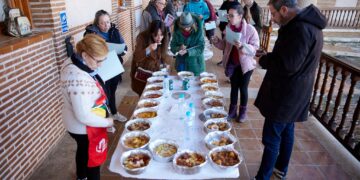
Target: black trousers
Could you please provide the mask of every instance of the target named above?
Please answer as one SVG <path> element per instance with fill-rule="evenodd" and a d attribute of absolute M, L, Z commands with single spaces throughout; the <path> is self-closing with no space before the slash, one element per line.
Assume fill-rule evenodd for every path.
<path fill-rule="evenodd" d="M 246 72 L 248 73 L 243 74 L 241 68 L 241 66 L 237 66 L 239 67 L 236 67 L 233 74 L 230 79 L 231 83 L 231 87 L 230 100 L 231 105 L 237 105 L 238 97 L 238 93 L 240 88 L 240 106 L 246 106 L 248 101 L 248 87 L 251 75 L 252 75 L 253 71 L 254 70 Z"/>
<path fill-rule="evenodd" d="M 116 100 L 116 90 L 118 85 L 122 80 L 121 74 L 112 78 L 105 82 L 105 87 L 106 89 L 109 102 L 110 110 L 113 115 L 117 113 Z"/>
<path fill-rule="evenodd" d="M 76 171 L 77 179 L 82 179 L 87 178 L 87 180 L 100 180 L 100 166 L 94 167 L 90 167 L 92 168 L 87 167 L 88 159 L 88 151 L 89 145 L 88 136 L 86 135 L 74 134 L 69 132 L 70 136 L 75 140 L 77 144 L 76 157 Z"/>

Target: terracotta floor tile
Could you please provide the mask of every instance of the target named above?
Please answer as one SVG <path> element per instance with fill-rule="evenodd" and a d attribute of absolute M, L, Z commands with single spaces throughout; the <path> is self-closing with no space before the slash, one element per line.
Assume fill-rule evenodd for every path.
<path fill-rule="evenodd" d="M 296 129 L 295 131 L 295 135 L 297 139 L 308 140 L 312 140 L 312 141 L 316 140 L 314 136 L 307 130 L 303 129 Z"/>
<path fill-rule="evenodd" d="M 254 178 L 256 175 L 259 169 L 260 165 L 261 164 L 247 164 L 247 167 L 250 179 Z"/>
<path fill-rule="evenodd" d="M 309 155 L 312 160 L 313 164 L 316 165 L 333 165 L 337 164 L 335 162 L 327 152 L 308 152 Z"/>
<path fill-rule="evenodd" d="M 240 179 L 248 180 L 250 179 L 246 165 L 243 161 L 239 167 L 240 178 L 239 176 Z"/>
<path fill-rule="evenodd" d="M 239 142 L 242 150 L 256 150 L 260 151 L 264 149 L 262 147 L 259 140 L 257 139 L 239 139 Z"/>
<path fill-rule="evenodd" d="M 304 122 L 298 122 L 296 123 L 295 124 L 295 128 L 298 129 L 307 129 L 304 124 Z"/>
<path fill-rule="evenodd" d="M 252 130 L 254 129 L 238 129 L 234 131 L 236 132 L 236 134 L 239 139 L 256 139 L 256 136 L 254 131 Z"/>
<path fill-rule="evenodd" d="M 259 111 L 248 111 L 247 114 L 248 120 L 264 120 L 264 118 L 260 113 Z"/>
<path fill-rule="evenodd" d="M 325 178 L 321 171 L 319 170 L 317 166 L 294 166 L 294 168 L 296 171 L 297 176 L 301 178 L 303 180 L 324 180 Z"/>
<path fill-rule="evenodd" d="M 327 151 L 323 147 L 318 141 L 308 140 L 298 140 L 302 147 L 302 151 L 312 151 L 323 152 Z"/>
<path fill-rule="evenodd" d="M 242 150 L 241 152 L 243 153 L 245 160 L 246 164 L 259 164 L 261 161 L 263 151 L 248 151 Z"/>
<path fill-rule="evenodd" d="M 298 179 L 299 179 L 299 178 L 296 173 L 296 169 L 293 168 L 293 166 L 289 166 L 288 169 L 288 171 L 286 177 L 287 180 L 291 179 L 295 179 L 293 180 Z"/>
<path fill-rule="evenodd" d="M 253 129 L 255 133 L 257 138 L 260 139 L 262 139 L 262 135 L 263 129 Z"/>
<path fill-rule="evenodd" d="M 308 154 L 305 152 L 293 151 L 291 156 L 290 163 L 290 164 L 295 165 L 312 165 L 312 161 Z"/>
<path fill-rule="evenodd" d="M 250 121 L 246 121 L 242 123 L 240 123 L 232 121 L 232 125 L 234 128 L 243 129 L 251 129 L 252 127 Z"/>
<path fill-rule="evenodd" d="M 319 166 L 319 170 L 320 169 L 327 180 L 344 180 L 353 179 L 341 169 L 342 168 L 336 165 L 331 165 L 329 166 Z"/>
<path fill-rule="evenodd" d="M 299 142 L 298 140 L 297 142 L 297 138 L 295 138 L 295 142 L 293 146 L 293 151 L 301 151 L 303 148 Z"/>
<path fill-rule="evenodd" d="M 262 129 L 263 128 L 264 120 L 254 120 L 250 121 L 250 122 L 252 126 L 252 128 L 257 128 Z"/>

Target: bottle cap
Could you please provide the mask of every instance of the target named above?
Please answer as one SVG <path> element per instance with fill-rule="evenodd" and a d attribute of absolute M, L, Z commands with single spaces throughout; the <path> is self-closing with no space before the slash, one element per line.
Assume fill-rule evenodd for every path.
<path fill-rule="evenodd" d="M 185 98 L 185 97 L 184 93 L 180 93 L 179 96 L 179 98 Z"/>
<path fill-rule="evenodd" d="M 189 103 L 189 107 L 192 108 L 194 107 L 194 104 L 193 103 Z"/>
<path fill-rule="evenodd" d="M 190 117 L 191 113 L 190 111 L 187 111 L 186 114 L 187 117 Z"/>

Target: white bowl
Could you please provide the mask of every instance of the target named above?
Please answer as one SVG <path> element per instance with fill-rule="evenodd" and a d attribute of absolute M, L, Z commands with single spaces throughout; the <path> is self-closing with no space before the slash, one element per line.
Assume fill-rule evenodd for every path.
<path fill-rule="evenodd" d="M 221 147 L 214 144 L 212 143 L 215 141 L 221 141 L 219 140 L 223 137 L 230 140 L 231 142 L 230 144 L 222 145 L 220 146 L 233 146 L 237 141 L 237 139 L 230 133 L 229 132 L 215 131 L 216 132 L 211 132 L 206 135 L 204 139 L 206 146 L 206 147 L 210 149 L 210 150 L 216 147 Z"/>
<path fill-rule="evenodd" d="M 134 115 L 133 117 L 137 119 L 143 119 L 151 121 L 156 120 L 158 116 L 157 110 L 153 108 L 140 108 L 134 111 Z M 148 118 L 144 117 L 140 117 L 139 114 L 144 112 L 154 112 L 156 113 L 155 117 L 150 117 Z"/>
<path fill-rule="evenodd" d="M 218 84 L 218 80 L 216 78 L 210 77 L 203 77 L 200 79 L 200 83 L 201 85 L 206 84 Z"/>
<path fill-rule="evenodd" d="M 163 76 L 168 75 L 168 73 L 163 71 L 155 71 L 157 72 L 153 72 L 152 75 L 153 76 Z"/>
<path fill-rule="evenodd" d="M 147 150 L 139 149 L 135 149 L 137 150 L 133 150 L 127 151 L 122 154 L 120 159 L 121 165 L 125 170 L 127 173 L 135 175 L 143 173 L 149 165 L 151 161 L 152 157 L 150 152 Z M 125 166 L 124 163 L 127 159 L 128 158 L 133 155 L 137 155 L 138 154 L 143 154 L 149 158 L 149 161 L 147 165 L 143 167 L 131 169 Z"/>
<path fill-rule="evenodd" d="M 163 96 L 163 92 L 161 91 L 145 91 L 143 94 L 143 98 L 146 99 L 152 99 L 160 101 L 161 100 Z M 151 97 L 151 95 L 156 95 L 159 97 Z"/>
<path fill-rule="evenodd" d="M 219 89 L 218 84 L 214 83 L 207 83 L 209 84 L 205 84 L 201 85 L 201 88 L 204 92 L 205 93 L 209 91 L 218 91 Z"/>
<path fill-rule="evenodd" d="M 157 139 L 149 144 L 149 149 L 153 156 L 154 160 L 161 162 L 170 162 L 173 158 L 177 152 L 179 147 L 178 146 L 175 141 L 171 140 L 163 139 Z M 163 144 L 168 144 L 172 145 L 177 148 L 176 149 L 175 153 L 170 156 L 165 157 L 160 155 L 159 154 L 155 152 L 157 147 Z"/>
<path fill-rule="evenodd" d="M 217 99 L 223 99 L 224 98 L 224 94 L 222 92 L 218 91 L 208 91 L 206 92 L 205 93 L 205 97 Z"/>
<path fill-rule="evenodd" d="M 189 71 L 180 71 L 182 72 L 178 72 L 177 74 L 180 78 L 181 79 L 188 78 L 189 79 L 193 79 L 194 77 L 194 73 Z"/>
<path fill-rule="evenodd" d="M 137 109 L 144 108 L 152 108 L 158 110 L 159 104 L 160 106 L 160 101 L 153 99 L 143 99 L 139 101 L 137 105 Z M 148 103 L 154 104 L 154 106 L 149 107 L 145 107 L 145 104 Z"/>
<path fill-rule="evenodd" d="M 163 83 L 164 79 L 164 77 L 160 76 L 154 76 L 149 78 L 148 77 L 147 81 L 149 84 L 156 83 Z"/>
<path fill-rule="evenodd" d="M 128 132 L 123 135 L 120 140 L 123 147 L 128 150 L 139 149 L 145 149 L 148 145 L 150 141 L 150 137 L 146 132 L 140 131 L 130 131 L 132 132 Z M 146 143 L 138 147 L 130 147 L 125 144 L 125 141 L 129 138 L 137 137 L 139 136 L 144 136 L 149 140 Z"/>
<path fill-rule="evenodd" d="M 225 111 L 221 109 L 215 108 L 208 108 L 210 109 L 206 109 L 203 113 L 204 115 L 206 120 L 211 119 L 227 119 L 228 115 L 229 114 Z M 225 117 L 212 117 L 212 114 L 221 114 Z"/>
<path fill-rule="evenodd" d="M 202 72 L 200 75 L 201 78 L 206 77 L 211 77 L 216 78 L 216 75 L 213 73 L 206 72 Z"/>
<path fill-rule="evenodd" d="M 211 108 L 224 109 L 224 107 L 225 105 L 223 100 L 222 99 L 206 98 L 202 100 L 202 103 L 205 108 L 206 109 Z M 217 102 L 222 105 L 218 106 L 211 105 L 209 104 L 214 102 Z"/>
<path fill-rule="evenodd" d="M 154 84 L 150 84 L 146 85 L 144 91 L 163 91 L 163 83 L 152 83 Z"/>
<path fill-rule="evenodd" d="M 207 162 L 207 156 L 200 152 L 198 152 L 190 150 L 183 150 L 175 154 L 175 155 L 172 162 L 173 166 L 173 167 L 177 173 L 191 175 L 189 174 L 194 174 L 199 173 L 202 168 Z M 204 162 L 196 166 L 190 167 L 185 166 L 181 166 L 176 163 L 177 159 L 177 158 L 186 153 L 195 153 L 201 155 L 205 160 Z"/>
<path fill-rule="evenodd" d="M 225 119 L 208 119 L 204 124 L 204 131 L 205 129 L 206 133 L 208 133 L 216 131 L 230 132 L 231 128 L 232 128 L 231 123 L 230 123 Z M 226 124 L 226 128 L 224 129 L 220 129 L 218 124 L 219 124 L 222 123 Z M 213 126 L 209 128 L 208 126 L 212 125 L 210 126 Z"/>
<path fill-rule="evenodd" d="M 217 147 L 209 151 L 208 156 L 210 162 L 212 166 L 216 169 L 220 171 L 230 171 L 238 168 L 238 167 L 241 163 L 243 161 L 243 157 L 242 154 L 237 151 L 234 147 L 228 146 L 224 146 L 220 147 Z M 221 152 L 233 152 L 236 157 L 237 157 L 238 161 L 239 162 L 232 165 L 227 165 L 229 166 L 222 165 L 215 163 L 212 157 L 212 154 L 218 153 Z M 229 162 L 228 160 L 227 162 Z"/>
<path fill-rule="evenodd" d="M 150 123 L 152 122 L 144 119 L 133 119 L 128 121 L 127 121 L 125 125 L 125 130 L 128 131 L 141 131 L 148 132 L 150 128 L 152 123 Z M 133 123 L 147 123 L 149 126 L 149 128 L 145 129 L 137 129 L 131 130 L 129 129 L 131 125 L 135 124 Z"/>

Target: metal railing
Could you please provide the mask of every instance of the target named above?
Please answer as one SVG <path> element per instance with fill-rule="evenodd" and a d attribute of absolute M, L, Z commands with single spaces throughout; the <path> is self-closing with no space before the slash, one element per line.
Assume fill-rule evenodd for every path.
<path fill-rule="evenodd" d="M 340 60 L 323 53 L 321 57 L 316 79 L 315 85 L 313 90 L 313 94 L 310 106 L 310 111 L 328 130 L 347 149 L 360 161 L 360 135 L 359 114 L 360 108 L 359 104 L 360 98 L 360 83 L 357 82 L 360 80 L 360 69 Z"/>
<path fill-rule="evenodd" d="M 360 8 L 354 7 L 322 7 L 320 8 L 319 8 L 321 13 L 324 14 L 327 20 L 327 28 L 344 28 L 359 29 L 360 27 Z M 262 7 L 262 20 L 263 24 L 269 24 L 269 22 L 271 18 L 271 14 L 268 8 L 269 7 Z"/>

